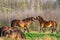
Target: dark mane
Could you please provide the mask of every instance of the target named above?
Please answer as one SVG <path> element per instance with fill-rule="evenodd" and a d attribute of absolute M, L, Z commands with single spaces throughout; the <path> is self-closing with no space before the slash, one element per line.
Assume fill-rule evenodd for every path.
<path fill-rule="evenodd" d="M 11 27 L 13 27 L 16 22 L 16 24 L 21 20 L 15 19 L 11 21 Z"/>
<path fill-rule="evenodd" d="M 22 20 L 23 22 L 31 20 L 32 17 L 27 17 L 29 18 L 26 18 Z"/>
<path fill-rule="evenodd" d="M 36 17 L 40 22 L 45 21 L 41 16 L 38 16 Z"/>

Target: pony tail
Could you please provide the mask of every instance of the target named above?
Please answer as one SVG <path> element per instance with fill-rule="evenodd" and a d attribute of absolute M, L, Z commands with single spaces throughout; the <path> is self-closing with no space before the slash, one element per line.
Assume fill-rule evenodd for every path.
<path fill-rule="evenodd" d="M 11 21 L 11 27 L 13 27 L 13 21 Z"/>
<path fill-rule="evenodd" d="M 1 27 L 0 29 L 0 38 L 1 36 Z"/>

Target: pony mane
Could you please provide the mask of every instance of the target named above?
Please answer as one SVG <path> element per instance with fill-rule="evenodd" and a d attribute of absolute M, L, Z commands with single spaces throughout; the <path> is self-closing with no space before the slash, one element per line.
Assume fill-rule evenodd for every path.
<path fill-rule="evenodd" d="M 37 16 L 42 20 L 44 20 L 41 16 Z"/>
<path fill-rule="evenodd" d="M 31 20 L 32 17 L 29 17 L 22 20 L 23 21 L 27 21 Z"/>

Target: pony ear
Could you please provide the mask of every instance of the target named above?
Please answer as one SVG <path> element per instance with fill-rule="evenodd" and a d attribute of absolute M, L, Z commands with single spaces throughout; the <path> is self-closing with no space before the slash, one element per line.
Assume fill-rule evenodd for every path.
<path fill-rule="evenodd" d="M 30 18 L 33 19 L 33 17 Z"/>
<path fill-rule="evenodd" d="M 38 20 L 40 17 L 41 16 L 38 16 Z"/>
<path fill-rule="evenodd" d="M 40 16 L 38 16 L 38 18 L 43 18 Z"/>
<path fill-rule="evenodd" d="M 40 17 L 39 15 L 38 17 Z"/>

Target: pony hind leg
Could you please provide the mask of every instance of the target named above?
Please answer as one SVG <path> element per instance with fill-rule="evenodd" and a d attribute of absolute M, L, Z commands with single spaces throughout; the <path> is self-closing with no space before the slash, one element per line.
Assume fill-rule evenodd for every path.
<path fill-rule="evenodd" d="M 28 34 L 29 32 L 29 31 L 27 27 L 26 27 Z"/>
<path fill-rule="evenodd" d="M 57 30 L 56 26 L 55 29 L 53 26 L 52 28 L 52 34 L 54 32 L 58 33 Z"/>

